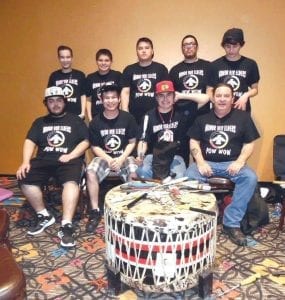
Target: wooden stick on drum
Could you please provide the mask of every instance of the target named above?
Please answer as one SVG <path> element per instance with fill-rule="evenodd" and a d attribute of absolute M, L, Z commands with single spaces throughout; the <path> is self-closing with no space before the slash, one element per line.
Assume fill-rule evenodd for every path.
<path fill-rule="evenodd" d="M 189 207 L 189 210 L 192 211 L 201 213 L 206 214 L 213 216 L 216 216 L 216 212 L 215 211 L 211 211 L 198 208 L 194 207 Z"/>
<path fill-rule="evenodd" d="M 148 193 L 146 192 L 137 197 L 129 203 L 127 204 L 127 208 L 129 209 L 133 207 L 136 203 L 142 199 L 147 196 Z"/>
<path fill-rule="evenodd" d="M 152 188 L 147 192 L 145 192 L 140 195 L 126 205 L 128 209 L 132 208 L 135 204 L 148 195 L 148 193 L 163 187 L 175 184 L 180 183 L 184 181 L 188 180 L 188 177 L 181 177 L 183 178 L 174 179 L 166 183 L 159 185 L 156 186 Z"/>

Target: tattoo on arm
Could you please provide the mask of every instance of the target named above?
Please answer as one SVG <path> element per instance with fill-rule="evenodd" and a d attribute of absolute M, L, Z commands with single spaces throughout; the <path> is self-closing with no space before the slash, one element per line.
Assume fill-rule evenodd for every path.
<path fill-rule="evenodd" d="M 191 148 L 191 152 L 193 156 L 194 158 L 198 153 L 199 152 L 197 148 L 193 148 L 192 150 Z"/>

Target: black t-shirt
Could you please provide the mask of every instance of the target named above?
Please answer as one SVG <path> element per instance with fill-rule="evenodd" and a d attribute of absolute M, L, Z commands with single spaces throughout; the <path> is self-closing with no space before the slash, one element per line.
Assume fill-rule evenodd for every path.
<path fill-rule="evenodd" d="M 156 107 L 155 92 L 155 87 L 156 83 L 169 78 L 167 68 L 163 65 L 156 62 L 152 62 L 149 66 L 143 67 L 136 63 L 128 66 L 124 69 L 121 82 L 121 87 L 130 87 L 129 111 L 135 118 L 138 123 L 139 124 L 143 115 L 152 108 Z"/>
<path fill-rule="evenodd" d="M 81 96 L 86 94 L 85 89 L 85 74 L 78 70 L 72 68 L 72 71 L 67 73 L 63 73 L 61 69 L 53 72 L 50 76 L 48 82 L 48 87 L 54 86 L 58 86 L 62 88 L 64 92 L 64 94 L 67 98 L 67 102 L 66 111 L 71 112 L 77 115 L 81 114 Z"/>
<path fill-rule="evenodd" d="M 71 152 L 79 143 L 89 138 L 88 133 L 88 129 L 84 121 L 77 116 L 71 113 L 67 113 L 61 117 L 54 117 L 50 115 L 45 116 L 39 118 L 34 121 L 28 133 L 26 138 L 34 142 L 38 147 L 37 157 L 40 158 L 50 160 L 57 160 L 63 154 L 67 154 Z"/>
<path fill-rule="evenodd" d="M 236 100 L 241 97 L 244 93 L 248 91 L 252 84 L 258 83 L 260 77 L 258 68 L 257 63 L 253 60 L 243 56 L 237 61 L 230 61 L 224 56 L 219 58 L 211 63 L 211 68 L 209 80 L 209 86 L 214 87 L 219 83 L 228 83 L 233 87 L 235 99 Z M 250 102 L 248 100 L 246 110 L 250 112 Z"/>
<path fill-rule="evenodd" d="M 220 162 L 236 160 L 240 154 L 244 143 L 249 143 L 255 140 L 260 136 L 253 121 L 252 120 L 249 113 L 241 110 L 233 109 L 231 112 L 222 118 L 217 117 L 213 110 L 210 113 L 197 117 L 193 125 L 188 132 L 189 137 L 195 140 L 200 141 L 200 145 L 204 159 L 208 161 Z"/>
<path fill-rule="evenodd" d="M 191 63 L 181 62 L 174 66 L 172 68 L 169 73 L 170 78 L 173 82 L 176 91 L 186 93 L 206 93 L 206 88 L 208 84 L 208 80 L 210 68 L 210 62 L 199 58 L 196 62 Z M 197 103 L 193 101 L 185 100 L 181 99 L 175 103 L 177 108 L 192 120 L 194 120 L 198 113 L 201 114 L 209 111 L 210 107 L 210 103 L 208 103 L 201 108 L 197 112 Z"/>
<path fill-rule="evenodd" d="M 174 109 L 167 113 L 159 113 L 158 109 L 155 108 L 147 112 L 148 118 L 148 122 L 144 140 L 148 143 L 148 153 L 152 153 L 154 147 L 159 141 L 174 142 L 180 142 L 180 147 L 177 154 L 183 156 L 181 152 L 188 140 L 186 133 L 189 127 L 189 123 L 187 117 Z M 142 121 L 139 130 L 138 139 L 141 139 L 144 134 L 143 129 L 144 125 Z"/>
<path fill-rule="evenodd" d="M 130 113 L 123 111 L 119 111 L 119 115 L 113 119 L 107 119 L 102 112 L 96 115 L 92 120 L 89 126 L 90 141 L 92 146 L 97 146 L 103 149 L 106 153 L 112 157 L 117 157 L 121 155 L 124 151 L 130 140 L 136 138 L 137 134 L 137 126 L 136 122 L 134 118 Z"/>
<path fill-rule="evenodd" d="M 121 73 L 118 71 L 111 70 L 106 74 L 102 75 L 97 71 L 88 75 L 86 79 L 86 95 L 87 97 L 91 97 L 91 107 L 92 117 L 96 116 L 95 115 L 103 110 L 103 107 L 101 97 L 100 98 L 101 87 L 105 85 L 111 85 L 115 84 L 119 86 L 121 78 Z"/>

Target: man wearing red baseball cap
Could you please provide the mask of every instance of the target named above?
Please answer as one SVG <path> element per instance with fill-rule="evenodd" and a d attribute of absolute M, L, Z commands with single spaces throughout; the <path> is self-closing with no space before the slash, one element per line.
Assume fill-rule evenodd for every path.
<path fill-rule="evenodd" d="M 139 132 L 139 140 L 137 151 L 138 155 L 137 160 L 139 167 L 136 173 L 143 178 L 152 178 L 163 179 L 171 175 L 174 177 L 178 178 L 183 176 L 185 171 L 185 164 L 181 154 L 181 150 L 186 143 L 187 146 L 187 141 L 185 137 L 185 133 L 188 128 L 187 118 L 182 114 L 175 110 L 174 106 L 175 100 L 175 91 L 172 81 L 161 81 L 156 84 L 155 91 L 155 95 L 157 103 L 157 107 L 147 112 L 143 119 Z"/>

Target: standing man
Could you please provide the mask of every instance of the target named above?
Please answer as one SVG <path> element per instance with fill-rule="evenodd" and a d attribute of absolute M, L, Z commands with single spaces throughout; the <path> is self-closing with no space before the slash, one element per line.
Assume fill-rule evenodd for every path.
<path fill-rule="evenodd" d="M 151 178 L 164 179 L 172 173 L 176 178 L 183 177 L 184 173 L 186 169 L 184 161 L 182 157 L 181 149 L 183 149 L 182 145 L 187 142 L 186 135 L 188 128 L 188 124 L 186 116 L 177 111 L 174 106 L 175 100 L 175 92 L 173 84 L 171 81 L 161 81 L 156 84 L 156 100 L 158 105 L 147 113 L 144 117 L 144 121 L 140 129 L 139 136 L 141 139 L 138 144 L 137 151 L 138 154 L 137 161 L 140 166 L 137 171 L 138 175 L 143 178 Z"/>
<path fill-rule="evenodd" d="M 208 92 L 212 98 L 213 87 L 222 82 L 230 84 L 233 88 L 234 92 L 234 107 L 242 110 L 251 111 L 250 98 L 256 96 L 258 93 L 258 84 L 260 77 L 258 67 L 255 61 L 240 54 L 240 50 L 245 44 L 243 32 L 240 28 L 233 28 L 225 31 L 221 44 L 225 51 L 225 55 L 211 63 L 211 72 Z"/>
<path fill-rule="evenodd" d="M 84 120 L 85 116 L 86 104 L 85 85 L 85 74 L 78 70 L 72 68 L 73 52 L 70 47 L 61 45 L 57 50 L 58 57 L 61 67 L 61 69 L 53 72 L 50 76 L 48 82 L 48 87 L 54 86 L 58 86 L 62 88 L 64 92 L 65 97 L 67 98 L 67 102 L 66 111 L 73 113 L 77 115 Z"/>
<path fill-rule="evenodd" d="M 169 75 L 171 80 L 173 81 L 175 90 L 184 94 L 204 94 L 205 99 L 204 103 L 200 104 L 196 102 L 192 99 L 183 98 L 176 103 L 177 109 L 186 115 L 189 119 L 192 124 L 198 113 L 201 114 L 207 112 L 209 112 L 210 108 L 209 97 L 206 96 L 206 89 L 208 85 L 208 80 L 210 68 L 210 64 L 208 61 L 198 58 L 197 54 L 198 50 L 198 42 L 196 37 L 192 35 L 186 35 L 182 40 L 181 45 L 181 49 L 184 56 L 184 60 L 173 67 L 170 71 Z"/>
<path fill-rule="evenodd" d="M 105 85 L 115 85 L 113 84 L 119 85 L 121 78 L 121 73 L 118 71 L 111 70 L 111 67 L 113 59 L 111 51 L 108 49 L 99 49 L 96 54 L 96 62 L 98 69 L 96 72 L 92 73 L 87 76 L 86 85 L 87 107 L 87 115 L 90 122 L 93 119 L 95 115 L 103 110 L 102 100 L 100 95 L 101 93 L 101 88 Z"/>
<path fill-rule="evenodd" d="M 130 156 L 136 145 L 137 126 L 134 117 L 127 112 L 119 110 L 120 98 L 120 87 L 113 85 L 106 85 L 101 88 L 101 96 L 104 109 L 93 118 L 89 128 L 91 147 L 95 157 L 87 168 L 87 186 L 90 199 L 91 209 L 88 222 L 86 226 L 86 231 L 90 233 L 94 233 L 101 219 L 98 203 L 99 191 L 99 185 L 111 171 L 116 173 L 126 181 L 136 176 L 135 172 L 137 168 L 134 157 Z"/>
<path fill-rule="evenodd" d="M 196 119 L 194 124 L 189 130 L 188 134 L 190 138 L 190 150 L 196 162 L 190 165 L 186 172 L 186 176 L 190 179 L 198 180 L 202 182 L 206 182 L 208 177 L 215 176 L 222 176 L 228 178 L 235 183 L 232 201 L 225 209 L 223 219 L 223 231 L 236 245 L 246 245 L 246 239 L 240 229 L 240 223 L 246 211 L 248 204 L 254 193 L 257 182 L 257 177 L 254 171 L 245 164 L 252 153 L 254 148 L 254 141 L 259 138 L 259 134 L 249 114 L 243 111 L 231 107 L 234 101 L 232 85 L 224 83 L 219 83 L 213 90 L 213 102 L 214 108 L 207 114 L 200 116 Z"/>
<path fill-rule="evenodd" d="M 23 149 L 23 161 L 16 174 L 23 193 L 37 214 L 37 224 L 28 230 L 28 235 L 35 235 L 39 234 L 55 222 L 55 218 L 49 213 L 45 207 L 41 187 L 46 184 L 51 176 L 56 177 L 57 181 L 63 186 L 62 198 L 63 208 L 63 215 L 60 229 L 58 233 L 63 247 L 72 247 L 75 245 L 74 232 L 72 221 L 75 212 L 79 197 L 79 186 L 83 165 L 83 157 L 85 150 L 89 147 L 88 134 L 88 130 L 82 119 L 75 115 L 65 111 L 66 103 L 63 90 L 59 87 L 55 87 L 46 88 L 44 103 L 49 113 L 45 116 L 35 120 L 27 135 Z M 37 156 L 33 158 L 33 153 L 37 148 Z"/>
<path fill-rule="evenodd" d="M 163 65 L 153 61 L 154 52 L 152 41 L 146 37 L 141 37 L 136 44 L 136 49 L 138 60 L 138 62 L 128 66 L 124 69 L 121 84 L 122 88 L 121 99 L 122 103 L 121 104 L 122 110 L 129 111 L 135 118 L 138 124 L 139 124 L 143 115 L 148 111 L 156 106 L 155 95 L 155 84 L 160 81 L 168 79 L 168 69 Z"/>
<path fill-rule="evenodd" d="M 209 97 L 206 93 L 206 89 L 208 85 L 208 79 L 210 68 L 210 64 L 208 61 L 198 58 L 197 54 L 198 50 L 198 42 L 196 37 L 192 35 L 186 35 L 182 40 L 181 45 L 181 49 L 184 56 L 184 60 L 173 67 L 170 71 L 169 75 L 171 80 L 173 81 L 176 92 L 176 108 L 188 118 L 189 125 L 192 125 L 197 115 L 209 112 L 210 108 Z M 182 152 L 186 164 L 188 165 L 190 152 L 188 144 L 186 144 Z"/>

